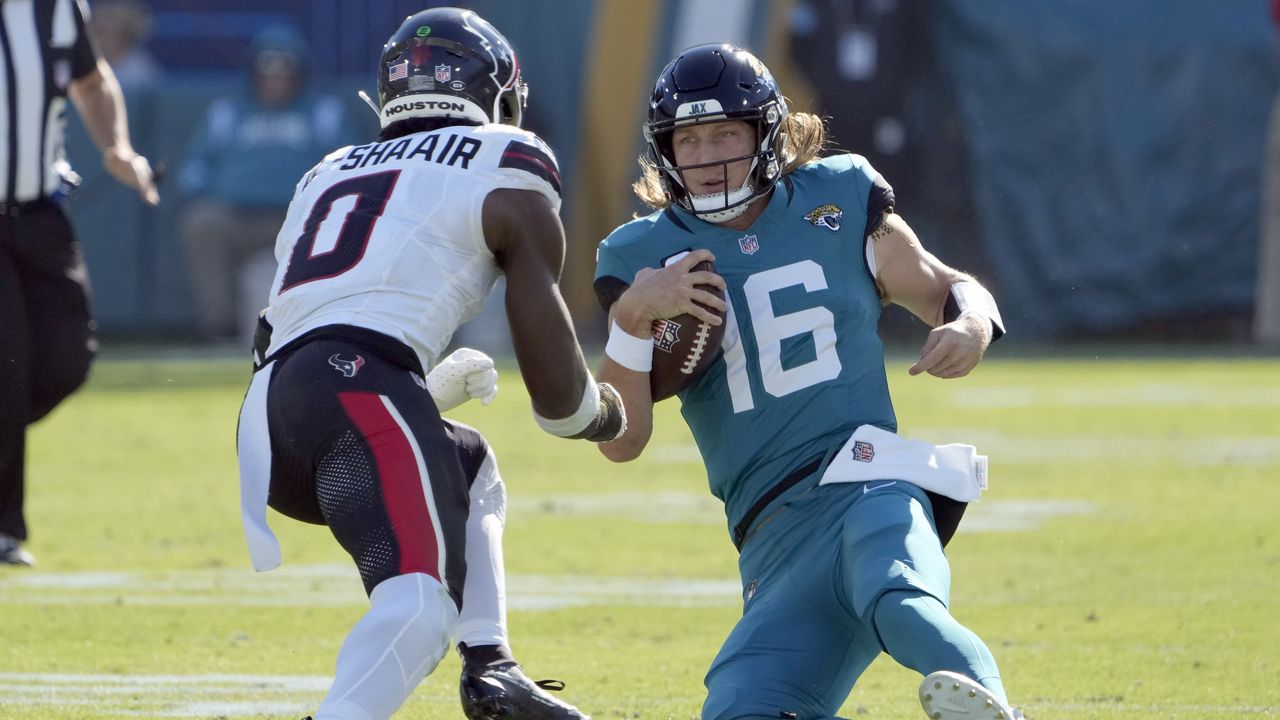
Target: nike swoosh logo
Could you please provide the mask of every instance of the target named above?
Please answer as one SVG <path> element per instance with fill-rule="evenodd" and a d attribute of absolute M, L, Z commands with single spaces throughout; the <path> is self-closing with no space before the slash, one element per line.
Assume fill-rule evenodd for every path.
<path fill-rule="evenodd" d="M 864 495 L 870 492 L 888 487 L 896 484 L 897 481 L 890 481 L 873 487 L 868 484 L 864 484 L 862 487 L 862 491 Z"/>

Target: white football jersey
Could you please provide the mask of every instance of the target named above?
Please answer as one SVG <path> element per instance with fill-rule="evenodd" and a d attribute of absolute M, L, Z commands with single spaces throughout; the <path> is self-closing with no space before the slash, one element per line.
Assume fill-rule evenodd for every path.
<path fill-rule="evenodd" d="M 459 326 L 477 314 L 501 272 L 483 237 L 482 208 L 488 193 L 505 187 L 544 193 L 558 214 L 561 202 L 559 174 L 552 150 L 534 134 L 505 125 L 452 126 L 381 142 L 343 148 L 329 155 L 300 181 L 275 245 L 277 268 L 267 316 L 274 328 L 269 353 L 314 328 L 335 324 L 355 325 L 394 337 L 415 349 L 426 370 L 432 368 Z"/>

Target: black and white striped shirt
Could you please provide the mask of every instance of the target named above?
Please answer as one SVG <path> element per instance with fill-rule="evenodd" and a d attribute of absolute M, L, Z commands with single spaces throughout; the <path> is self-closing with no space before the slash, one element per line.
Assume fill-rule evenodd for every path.
<path fill-rule="evenodd" d="M 83 0 L 0 0 L 0 201 L 9 204 L 27 202 L 49 197 L 58 189 L 63 175 L 70 170 L 64 156 L 64 127 L 69 83 L 92 72 L 96 66 L 97 53 L 85 29 L 88 12 Z"/>

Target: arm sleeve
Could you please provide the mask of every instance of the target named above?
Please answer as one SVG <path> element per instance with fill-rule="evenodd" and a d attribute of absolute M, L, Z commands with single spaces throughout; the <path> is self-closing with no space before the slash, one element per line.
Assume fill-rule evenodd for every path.
<path fill-rule="evenodd" d="M 863 235 L 864 239 L 870 236 L 882 224 L 884 213 L 895 211 L 895 200 L 894 193 L 891 187 L 880 174 L 876 172 L 868 192 L 867 203 L 867 220 Z"/>
<path fill-rule="evenodd" d="M 72 12 L 75 25 L 76 36 L 71 55 L 71 73 L 73 79 L 81 79 L 96 69 L 98 59 L 100 54 L 95 42 L 88 32 L 86 23 L 89 15 L 89 11 L 83 0 L 75 0 L 72 4 Z"/>
<path fill-rule="evenodd" d="M 593 286 L 597 298 L 603 310 L 608 313 L 612 306 L 630 285 L 618 278 L 611 276 L 604 276 L 596 279 Z"/>
<path fill-rule="evenodd" d="M 618 251 L 607 240 L 601 243 L 597 251 L 595 279 L 593 283 L 593 288 L 603 310 L 607 313 L 613 304 L 628 287 L 635 274 L 623 261 Z"/>

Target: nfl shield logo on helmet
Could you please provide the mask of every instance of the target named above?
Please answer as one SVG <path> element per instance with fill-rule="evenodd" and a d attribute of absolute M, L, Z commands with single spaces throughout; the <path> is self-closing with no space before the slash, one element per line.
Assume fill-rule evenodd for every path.
<path fill-rule="evenodd" d="M 874 447 L 872 443 L 859 440 L 854 443 L 852 450 L 853 460 L 860 462 L 871 462 L 874 457 Z"/>
<path fill-rule="evenodd" d="M 451 66 L 444 64 L 434 66 L 434 77 L 437 83 L 446 83 L 450 81 L 452 77 Z"/>
<path fill-rule="evenodd" d="M 738 242 L 741 250 L 744 254 L 751 255 L 755 253 L 759 250 L 759 243 L 756 235 L 747 235 L 738 239 Z"/>

